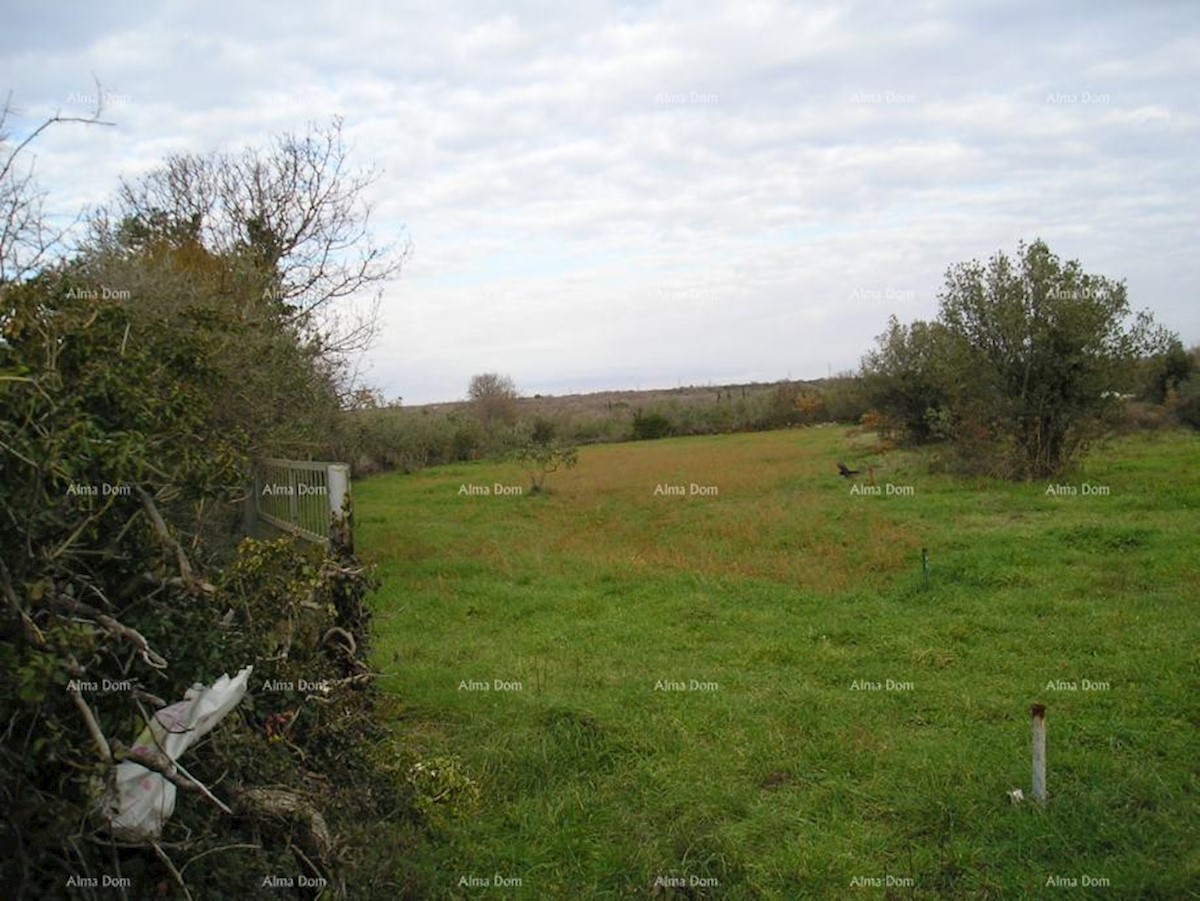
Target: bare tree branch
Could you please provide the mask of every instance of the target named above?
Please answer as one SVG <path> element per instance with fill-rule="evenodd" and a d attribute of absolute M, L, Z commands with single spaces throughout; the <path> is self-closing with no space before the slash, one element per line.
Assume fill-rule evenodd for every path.
<path fill-rule="evenodd" d="M 171 874 L 176 883 L 183 893 L 186 901 L 192 901 L 192 895 L 189 890 L 184 881 L 180 870 L 176 868 L 171 860 L 164 850 L 160 846 L 156 841 L 152 845 L 157 855 Z"/>
<path fill-rule="evenodd" d="M 327 823 L 319 810 L 300 794 L 284 789 L 262 787 L 237 789 L 233 793 L 234 806 L 241 812 L 290 820 L 299 820 L 307 826 L 308 837 L 319 858 L 323 861 L 328 859 L 333 848 L 333 841 Z"/>
<path fill-rule="evenodd" d="M 22 140 L 5 152 L 7 137 L 6 125 L 13 112 L 11 91 L 6 97 L 0 112 L 0 283 L 18 281 L 41 264 L 52 249 L 60 244 L 64 236 L 79 219 L 58 231 L 46 226 L 43 205 L 46 194 L 35 188 L 33 163 L 22 173 L 17 172 L 17 162 L 22 153 L 51 126 L 71 123 L 92 125 L 111 126 L 116 124 L 103 119 L 103 87 L 97 79 L 96 107 L 90 116 L 65 116 L 58 112 L 45 120 Z"/>
<path fill-rule="evenodd" d="M 396 276 L 411 250 L 405 239 L 381 247 L 372 242 L 369 228 L 372 206 L 363 197 L 377 176 L 373 170 L 349 171 L 340 117 L 323 127 L 312 125 L 306 135 L 282 134 L 265 150 L 249 149 L 240 154 L 174 155 L 160 169 L 135 182 L 123 181 L 118 194 L 118 220 L 159 215 L 166 226 L 196 225 L 198 238 L 211 253 L 232 258 L 242 257 L 256 272 L 266 296 L 284 308 L 284 324 L 321 336 L 323 346 L 330 355 L 351 354 L 363 349 L 373 335 L 374 307 L 344 330 L 344 323 L 327 315 L 334 303 Z"/>
<path fill-rule="evenodd" d="M 215 590 L 210 584 L 196 580 L 190 563 L 183 548 L 171 534 L 156 506 L 151 495 L 140 486 L 134 486 L 139 498 L 156 534 L 164 545 L 173 552 L 183 585 L 190 590 L 199 590 L 209 593 Z"/>
<path fill-rule="evenodd" d="M 112 758 L 119 762 L 129 761 L 140 765 L 161 775 L 176 786 L 185 790 L 203 794 L 225 813 L 232 814 L 232 810 L 197 779 L 189 774 L 179 763 L 160 750 L 142 745 L 134 749 L 126 748 L 118 742 Z"/>
<path fill-rule="evenodd" d="M 44 601 L 58 612 L 91 620 L 111 634 L 130 642 L 136 647 L 147 664 L 158 669 L 166 668 L 168 664 L 162 657 L 152 650 L 144 636 L 136 630 L 126 626 L 110 616 L 86 604 L 66 595 L 49 593 Z"/>
<path fill-rule="evenodd" d="M 90 735 L 102 759 L 107 763 L 111 763 L 114 759 L 112 750 L 97 721 L 90 707 L 83 698 L 78 686 L 73 683 L 68 683 L 68 690 L 73 702 L 81 714 Z"/>

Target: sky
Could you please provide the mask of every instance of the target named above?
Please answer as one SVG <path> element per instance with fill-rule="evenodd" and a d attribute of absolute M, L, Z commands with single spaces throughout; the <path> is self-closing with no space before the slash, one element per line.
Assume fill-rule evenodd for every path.
<path fill-rule="evenodd" d="M 112 129 L 64 125 L 43 134 L 34 147 L 37 174 L 53 213 L 66 218 L 110 199 L 120 178 L 137 179 L 172 153 L 236 150 L 342 115 L 352 165 L 379 171 L 367 194 L 375 240 L 411 247 L 400 275 L 383 287 L 379 338 L 362 362 L 362 379 L 407 405 L 461 399 L 476 372 L 507 373 L 527 395 L 817 378 L 854 368 L 893 314 L 903 321 L 935 317 L 946 268 L 1042 238 L 1059 257 L 1126 283 L 1133 308 L 1148 308 L 1189 345 L 1200 343 L 1200 109 L 1200 5 L 1190 2 L 829 3 L 391 2 L 165 2 L 14 4 L 0 16 L 0 92 L 11 92 L 9 127 L 18 138 L 50 115 L 88 115 L 100 80 Z"/>

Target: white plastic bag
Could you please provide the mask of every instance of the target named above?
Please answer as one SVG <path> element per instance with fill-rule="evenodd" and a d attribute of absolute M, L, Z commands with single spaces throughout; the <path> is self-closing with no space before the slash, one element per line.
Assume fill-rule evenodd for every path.
<path fill-rule="evenodd" d="M 244 697 L 252 667 L 247 666 L 231 679 L 226 673 L 211 686 L 196 685 L 185 693 L 185 699 L 159 710 L 131 747 L 131 755 L 136 756 L 140 751 L 157 750 L 174 761 L 219 723 Z M 174 811 L 176 786 L 160 774 L 130 760 L 125 760 L 116 767 L 115 787 L 108 792 L 105 808 L 115 838 L 130 842 L 156 841 L 161 835 L 164 824 Z"/>

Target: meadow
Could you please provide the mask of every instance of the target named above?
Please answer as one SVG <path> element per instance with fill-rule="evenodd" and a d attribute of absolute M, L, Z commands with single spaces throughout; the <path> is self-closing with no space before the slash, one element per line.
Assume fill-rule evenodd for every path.
<path fill-rule="evenodd" d="M 396 705 L 393 752 L 423 790 L 431 838 L 396 849 L 408 896 L 426 898 L 1035 898 L 1200 898 L 1199 758 L 1200 441 L 1193 432 L 1120 437 L 1096 449 L 1078 471 L 1051 484 L 960 479 L 913 452 L 875 453 L 873 438 L 835 426 L 585 447 L 577 469 L 551 474 L 545 496 L 529 495 L 527 477 L 512 463 L 469 463 L 365 479 L 354 484 L 359 549 L 383 582 L 374 599 L 374 665 Z M 1030 791 L 1030 704 L 1047 705 L 1049 800 L 1012 803 L 1011 789 Z M 838 460 L 875 467 L 875 495 L 836 475 Z"/>

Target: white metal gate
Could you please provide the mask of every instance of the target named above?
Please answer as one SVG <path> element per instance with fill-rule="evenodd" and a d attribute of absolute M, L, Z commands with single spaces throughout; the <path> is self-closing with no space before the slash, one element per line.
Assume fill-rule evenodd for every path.
<path fill-rule="evenodd" d="M 254 506 L 257 517 L 282 530 L 295 533 L 311 541 L 328 545 L 331 526 L 343 516 L 344 505 L 350 493 L 350 468 L 344 463 L 270 459 L 263 461 L 256 478 Z"/>

